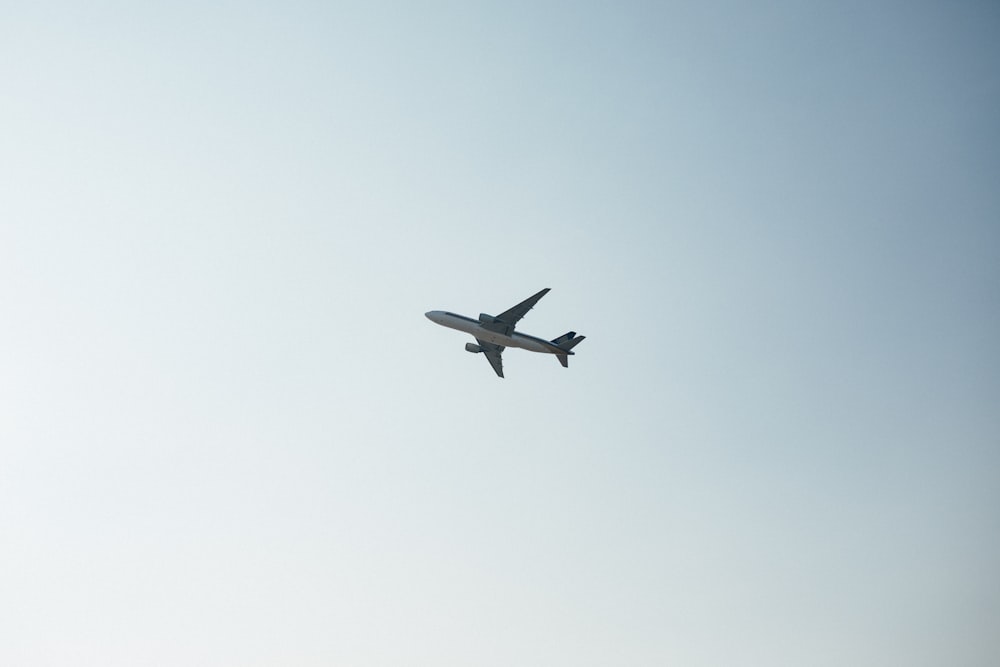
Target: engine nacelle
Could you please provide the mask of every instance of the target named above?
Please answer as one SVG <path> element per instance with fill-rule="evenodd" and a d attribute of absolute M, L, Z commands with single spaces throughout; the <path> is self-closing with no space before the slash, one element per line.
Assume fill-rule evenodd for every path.
<path fill-rule="evenodd" d="M 465 343 L 465 350 L 471 353 L 477 353 L 482 352 L 482 348 L 478 345 L 471 343 Z"/>
<path fill-rule="evenodd" d="M 479 317 L 479 321 L 484 324 L 489 323 L 493 323 L 497 321 L 495 317 L 484 313 L 480 313 Z"/>

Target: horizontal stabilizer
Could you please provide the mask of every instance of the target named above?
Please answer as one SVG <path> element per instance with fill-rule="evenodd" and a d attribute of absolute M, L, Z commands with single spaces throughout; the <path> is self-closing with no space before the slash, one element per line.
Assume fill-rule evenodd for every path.
<path fill-rule="evenodd" d="M 577 336 L 575 332 L 571 331 L 551 341 L 565 352 L 555 354 L 563 367 L 568 367 L 568 356 L 574 353 L 570 350 L 585 339 L 585 336 Z"/>
<path fill-rule="evenodd" d="M 584 336 L 577 337 L 576 332 L 571 331 L 551 341 L 554 344 L 562 348 L 567 350 L 571 349 L 585 338 Z"/>
<path fill-rule="evenodd" d="M 576 332 L 571 331 L 551 341 L 554 345 L 560 346 L 572 339 L 576 334 Z"/>
<path fill-rule="evenodd" d="M 571 331 L 551 341 L 555 345 L 567 351 L 571 350 L 575 346 L 585 339 L 585 336 L 577 336 L 575 332 Z"/>

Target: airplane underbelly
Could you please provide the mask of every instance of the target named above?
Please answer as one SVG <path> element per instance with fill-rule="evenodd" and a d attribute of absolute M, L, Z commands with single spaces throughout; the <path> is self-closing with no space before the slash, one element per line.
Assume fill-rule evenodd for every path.
<path fill-rule="evenodd" d="M 484 328 L 477 323 L 462 320 L 453 324 L 454 328 L 467 332 L 479 340 L 497 345 L 523 349 L 534 352 L 548 353 L 552 351 L 543 342 L 532 337 L 515 333 L 511 336 Z"/>
<path fill-rule="evenodd" d="M 506 347 L 513 346 L 517 346 L 513 339 L 505 335 L 495 332 L 480 328 L 476 331 L 472 332 L 475 337 L 481 340 Z"/>
<path fill-rule="evenodd" d="M 547 353 L 551 351 L 543 342 L 528 336 L 515 334 L 510 345 L 519 348 L 534 352 Z"/>

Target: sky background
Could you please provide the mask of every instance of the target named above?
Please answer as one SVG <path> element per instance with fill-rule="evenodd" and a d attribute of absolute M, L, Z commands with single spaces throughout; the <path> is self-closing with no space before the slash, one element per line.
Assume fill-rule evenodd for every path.
<path fill-rule="evenodd" d="M 994 2 L 537 3 L 107 2 L 3 3 L 0 24 L 0 665 L 395 665 L 994 666 L 1000 661 L 1000 11 Z M 499 313 L 546 286 L 553 289 L 519 327 L 549 339 L 573 329 L 587 336 L 566 370 L 549 357 L 510 350 L 504 380 L 462 346 L 472 338 L 427 322 L 425 310 Z"/>

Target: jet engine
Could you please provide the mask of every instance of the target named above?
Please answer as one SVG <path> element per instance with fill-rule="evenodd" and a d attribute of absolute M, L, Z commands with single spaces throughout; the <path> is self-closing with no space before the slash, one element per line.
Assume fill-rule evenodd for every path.
<path fill-rule="evenodd" d="M 479 318 L 480 323 L 493 323 L 497 321 L 495 317 L 484 313 L 480 313 Z"/>
<path fill-rule="evenodd" d="M 478 345 L 471 343 L 466 343 L 465 350 L 471 353 L 477 353 L 482 352 L 482 348 Z"/>

